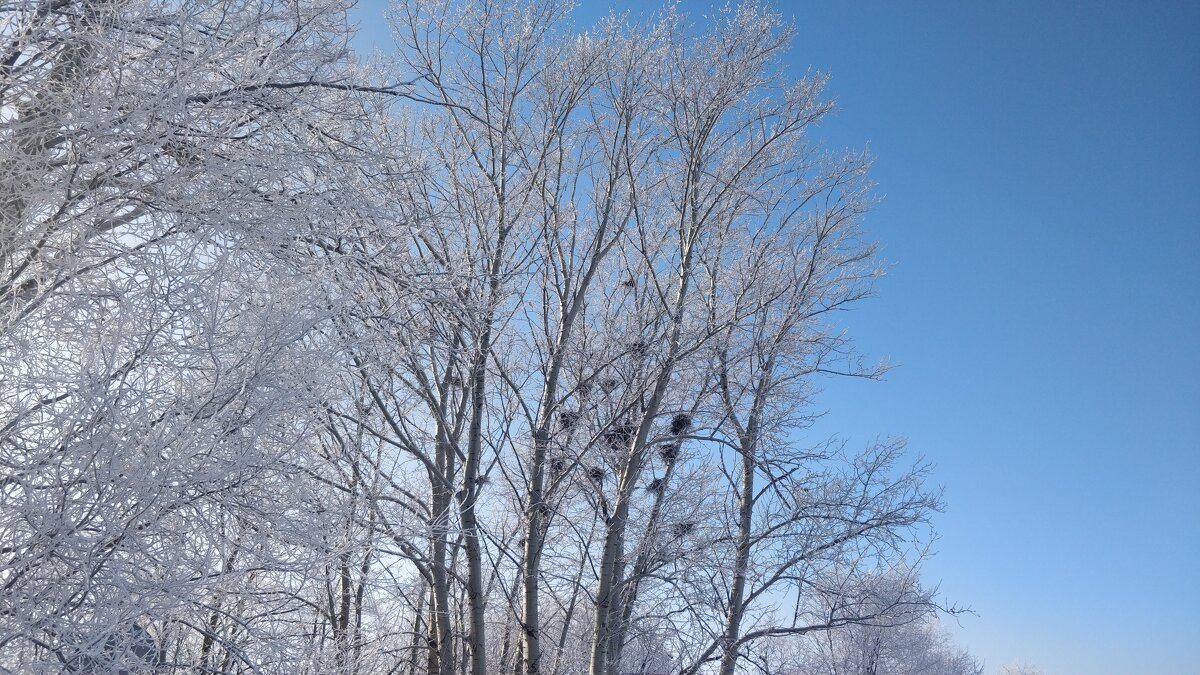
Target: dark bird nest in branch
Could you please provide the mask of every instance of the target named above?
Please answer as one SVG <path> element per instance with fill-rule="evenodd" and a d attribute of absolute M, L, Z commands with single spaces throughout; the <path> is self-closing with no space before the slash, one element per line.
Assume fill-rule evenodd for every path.
<path fill-rule="evenodd" d="M 604 434 L 604 439 L 609 446 L 615 450 L 627 449 L 634 437 L 636 429 L 630 422 L 620 422 L 614 426 Z"/>
<path fill-rule="evenodd" d="M 574 427 L 578 422 L 581 416 L 580 412 L 568 410 L 560 412 L 560 427 L 564 430 L 568 430 Z"/>
<path fill-rule="evenodd" d="M 630 345 L 630 353 L 636 358 L 640 359 L 645 357 L 649 351 L 649 345 L 647 341 L 643 340 L 637 340 Z"/>

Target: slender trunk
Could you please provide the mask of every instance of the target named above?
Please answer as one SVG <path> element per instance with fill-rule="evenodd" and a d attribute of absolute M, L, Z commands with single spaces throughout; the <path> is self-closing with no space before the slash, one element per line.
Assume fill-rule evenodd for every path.
<path fill-rule="evenodd" d="M 632 576 L 623 583 L 620 606 L 620 615 L 613 628 L 614 638 L 610 643 L 609 670 L 612 675 L 618 672 L 619 653 L 626 640 L 641 581 L 648 572 L 652 561 L 653 549 L 651 545 L 659 529 L 665 492 L 673 475 L 675 459 L 667 460 L 666 469 L 657 490 L 653 506 L 643 533 L 642 546 L 634 565 Z"/>
<path fill-rule="evenodd" d="M 733 570 L 733 583 L 729 594 L 725 629 L 720 641 L 721 659 L 719 675 L 733 675 L 738 657 L 737 648 L 745 606 L 744 600 L 747 572 L 751 553 L 753 516 L 755 504 L 755 475 L 760 425 L 768 394 L 772 389 L 772 375 L 775 365 L 775 354 L 771 353 L 764 364 L 744 427 L 740 423 L 730 394 L 726 353 L 722 351 L 719 381 L 726 413 L 736 430 L 741 458 L 741 477 L 739 491 L 737 545 Z"/>
<path fill-rule="evenodd" d="M 337 667 L 342 674 L 349 671 L 351 659 L 350 623 L 354 590 L 350 564 L 350 552 L 340 553 L 338 563 L 339 590 L 338 607 L 338 614 L 333 620 Z"/>
<path fill-rule="evenodd" d="M 214 604 L 207 621 L 207 628 L 202 641 L 199 658 L 200 668 L 203 673 L 208 668 L 210 659 L 221 625 L 223 593 L 218 593 L 214 599 Z M 232 549 L 229 556 L 223 561 L 221 572 L 223 576 L 231 575 L 240 552 L 241 530 L 234 539 Z M 225 534 L 225 527 L 223 521 L 220 529 L 223 537 Z"/>
<path fill-rule="evenodd" d="M 535 432 L 531 479 L 527 498 L 525 544 L 523 553 L 525 566 L 521 622 L 523 638 L 524 674 L 533 675 L 540 673 L 542 652 L 540 638 L 539 595 L 538 580 L 540 569 L 540 559 L 544 546 L 544 536 L 545 524 L 543 519 L 546 509 L 544 502 L 544 486 L 545 466 L 549 436 L 549 430 L 544 425 Z"/>
<path fill-rule="evenodd" d="M 636 435 L 629 448 L 628 458 L 618 484 L 618 495 L 614 512 L 609 519 L 601 561 L 596 598 L 597 605 L 589 669 L 590 675 L 609 675 L 609 659 L 619 663 L 623 645 L 613 645 L 613 619 L 620 615 L 615 613 L 620 602 L 619 593 L 622 579 L 626 529 L 633 492 L 645 460 L 645 445 L 651 424 L 658 412 L 673 374 L 675 361 L 679 352 L 684 308 L 688 293 L 694 256 L 694 245 L 700 225 L 693 221 L 685 234 L 681 233 L 683 254 L 676 291 L 671 312 L 672 322 L 667 351 L 653 391 L 646 404 Z"/>
<path fill-rule="evenodd" d="M 730 593 L 725 629 L 722 639 L 722 653 L 719 675 L 734 675 L 737 658 L 736 642 L 740 636 L 740 626 L 744 611 L 744 597 L 747 572 L 751 549 L 751 532 L 754 503 L 755 478 L 754 439 L 747 438 L 742 444 L 742 465 L 738 520 L 738 535 L 733 574 L 733 582 Z"/>
<path fill-rule="evenodd" d="M 369 576 L 374 548 L 370 533 L 374 532 L 374 511 L 370 509 L 367 533 L 368 540 L 359 569 L 359 577 L 354 599 L 353 657 L 355 665 L 353 671 L 357 675 L 362 665 L 361 654 L 363 645 L 362 626 L 362 620 L 365 592 Z"/>
<path fill-rule="evenodd" d="M 574 590 L 569 601 L 558 640 L 554 663 L 552 671 L 555 675 L 559 672 L 559 666 L 570 630 L 582 587 L 582 578 L 587 565 L 587 556 L 581 554 L 573 585 Z M 590 545 L 595 533 L 598 518 L 595 513 L 585 546 Z"/>
<path fill-rule="evenodd" d="M 467 675 L 470 666 L 472 661 L 471 656 L 472 656 L 469 639 L 459 641 L 459 653 L 457 654 L 458 672 L 459 675 Z M 463 601 L 461 597 L 456 599 L 457 614 L 455 625 L 460 626 L 466 625 L 466 618 L 464 614 L 468 609 L 467 605 Z M 457 566 L 452 564 L 452 568 Z"/>
<path fill-rule="evenodd" d="M 506 675 L 510 673 L 519 673 L 521 668 L 520 653 L 521 640 L 520 635 L 515 633 L 514 622 L 520 623 L 520 615 L 510 603 L 510 612 L 506 612 L 507 618 L 503 635 L 499 666 L 499 675 Z M 522 584 L 523 574 L 522 568 L 519 564 L 509 592 L 509 598 L 517 598 Z"/>
<path fill-rule="evenodd" d="M 459 508 L 468 568 L 467 573 L 467 587 L 469 618 L 469 631 L 467 642 L 470 655 L 470 675 L 487 675 L 484 576 L 482 561 L 482 545 L 476 513 L 476 505 L 481 483 L 479 476 L 482 451 L 484 404 L 486 390 L 487 360 L 491 353 L 492 323 L 494 318 L 489 307 L 481 336 L 471 366 L 471 414 L 464 465 L 464 483 L 459 493 Z M 507 232 L 502 226 L 496 249 L 489 264 L 488 298 L 490 306 L 495 299 L 499 288 L 499 276 Z M 500 214 L 502 220 L 504 212 L 502 202 Z"/>
<path fill-rule="evenodd" d="M 349 487 L 351 495 L 345 526 L 347 535 L 343 551 L 337 556 L 338 592 L 336 616 L 331 617 L 336 654 L 335 660 L 339 673 L 350 674 L 353 660 L 351 626 L 355 591 L 350 544 L 357 513 L 357 497 L 360 474 L 356 466 L 352 466 L 352 478 Z"/>
<path fill-rule="evenodd" d="M 432 563 L 433 595 L 430 607 L 430 619 L 429 623 L 431 647 L 429 657 L 429 675 L 449 675 L 454 672 L 450 627 L 451 618 L 449 604 L 448 574 L 445 568 L 446 542 L 443 540 L 434 542 L 434 554 Z"/>
<path fill-rule="evenodd" d="M 443 475 L 434 477 L 432 492 L 433 517 L 432 546 L 430 568 L 433 584 L 430 610 L 431 646 L 429 657 L 429 675 L 452 675 L 455 671 L 451 635 L 451 612 L 449 594 L 449 577 L 447 567 L 448 534 L 451 499 L 445 477 L 452 475 L 447 464 L 452 461 L 451 451 L 445 443 L 439 443 L 438 459 Z"/>
<path fill-rule="evenodd" d="M 540 561 L 549 524 L 549 510 L 544 502 L 546 461 L 557 404 L 559 381 L 574 326 L 584 304 L 584 299 L 602 261 L 617 243 L 616 237 L 606 243 L 605 239 L 610 229 L 616 182 L 621 170 L 611 170 L 603 209 L 593 246 L 594 252 L 574 291 L 565 294 L 568 298 L 561 308 L 561 319 L 557 336 L 551 348 L 551 361 L 545 377 L 536 427 L 532 435 L 534 447 L 530 470 L 530 479 L 526 502 L 526 539 L 523 555 L 525 570 L 522 612 L 523 636 L 523 653 L 525 657 L 524 675 L 540 675 L 542 652 L 540 639 L 539 592 Z M 623 131 L 628 134 L 628 122 Z"/>
<path fill-rule="evenodd" d="M 524 580 L 522 614 L 524 670 L 525 675 L 538 675 L 541 671 L 542 650 L 540 637 L 539 592 L 540 561 L 549 524 L 550 511 L 545 501 L 545 475 L 554 414 L 557 410 L 558 381 L 562 371 L 563 357 L 587 287 L 603 254 L 596 256 L 575 294 L 569 310 L 565 312 L 544 384 L 537 427 L 533 434 L 533 452 L 530 469 L 531 475 L 526 499 L 525 526 L 525 545 L 523 550 Z"/>
<path fill-rule="evenodd" d="M 614 581 L 612 596 L 613 600 L 609 607 L 608 629 L 609 634 L 606 646 L 607 654 L 605 658 L 607 665 L 606 675 L 615 675 L 619 672 L 626 632 L 624 628 L 623 619 L 626 615 L 626 604 L 629 599 L 629 581 L 625 572 L 626 566 L 623 554 L 616 559 L 612 574 Z"/>
<path fill-rule="evenodd" d="M 613 612 L 613 605 L 616 600 L 618 562 L 624 553 L 625 525 L 627 521 L 629 509 L 629 497 L 624 486 L 630 484 L 622 477 L 621 490 L 613 513 L 608 520 L 604 546 L 602 553 L 597 592 L 594 632 L 592 643 L 589 675 L 607 675 L 610 655 L 611 623 Z M 640 473 L 640 458 L 637 458 L 637 467 L 633 467 L 633 461 L 627 465 L 626 476 L 633 469 Z"/>
<path fill-rule="evenodd" d="M 510 659 L 512 656 L 512 616 L 506 621 L 502 635 L 498 672 L 502 675 L 507 675 L 515 668 L 510 668 Z"/>
<path fill-rule="evenodd" d="M 616 644 L 615 629 L 622 613 L 621 592 L 624 579 L 624 563 L 626 530 L 634 490 L 645 460 L 645 440 L 652 420 L 661 401 L 667 378 L 662 378 L 660 387 L 656 388 L 632 446 L 628 460 L 619 480 L 617 501 L 613 512 L 606 522 L 607 528 L 599 573 L 595 625 L 592 643 L 590 669 L 590 675 L 609 675 L 610 669 L 619 663 L 623 645 Z"/>
<path fill-rule="evenodd" d="M 590 670 L 591 675 L 610 675 L 610 669 L 618 667 L 623 646 L 616 641 L 616 628 L 622 614 L 621 594 L 624 578 L 625 536 L 633 494 L 645 460 L 645 443 L 649 428 L 661 402 L 669 377 L 662 376 L 649 402 L 637 435 L 632 443 L 629 458 L 618 482 L 618 495 L 614 512 L 607 521 L 607 528 L 599 575 L 595 627 L 592 644 Z"/>
<path fill-rule="evenodd" d="M 427 641 L 429 636 L 428 627 L 423 625 L 424 619 L 425 603 L 429 590 L 427 586 L 422 589 L 414 615 L 412 633 L 411 648 L 408 671 L 409 675 L 418 675 L 418 669 L 421 641 Z"/>
<path fill-rule="evenodd" d="M 466 485 L 461 492 L 460 516 L 464 533 L 464 547 L 467 560 L 467 587 L 470 630 L 467 641 L 470 658 L 470 672 L 474 675 L 486 675 L 486 652 L 485 619 L 486 598 L 483 589 L 484 573 L 482 563 L 482 549 L 475 509 L 475 503 L 478 493 L 478 473 L 479 459 L 478 452 L 468 454 L 465 470 Z"/>

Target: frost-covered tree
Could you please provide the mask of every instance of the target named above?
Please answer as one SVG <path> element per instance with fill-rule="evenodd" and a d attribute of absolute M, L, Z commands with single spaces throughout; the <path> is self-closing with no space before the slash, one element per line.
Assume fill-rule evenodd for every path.
<path fill-rule="evenodd" d="M 793 33 L 777 13 L 755 3 L 726 8 L 698 27 L 673 6 L 642 21 L 611 15 L 586 32 L 572 26 L 570 3 L 400 0 L 393 5 L 394 57 L 360 64 L 348 50 L 347 6 L 338 0 L 30 0 L 0 7 L 0 668 L 23 672 L 537 673 L 724 672 L 799 663 L 790 646 L 809 639 L 897 635 L 936 601 L 918 582 L 930 514 L 941 504 L 895 441 L 848 453 L 838 443 L 803 439 L 818 375 L 874 377 L 831 316 L 869 293 L 878 268 L 860 223 L 870 204 L 866 156 L 823 149 L 813 131 L 830 110 L 822 75 L 791 76 L 780 62 Z"/>
<path fill-rule="evenodd" d="M 804 667 L 793 671 L 799 673 L 826 673 L 833 675 L 983 675 L 983 665 L 968 653 L 952 644 L 948 633 L 932 615 L 922 614 L 915 617 L 905 617 L 897 623 L 880 622 L 872 625 L 854 625 L 842 630 L 824 632 L 809 639 L 802 648 Z"/>
<path fill-rule="evenodd" d="M 1033 665 L 1026 662 L 1008 664 L 1000 669 L 999 675 L 1042 675 L 1042 671 Z"/>
<path fill-rule="evenodd" d="M 313 572 L 311 497 L 285 466 L 308 427 L 301 412 L 328 355 L 305 348 L 305 336 L 329 311 L 313 301 L 313 279 L 303 267 L 312 227 L 339 209 L 321 172 L 328 145 L 360 87 L 348 85 L 345 7 L 337 3 L 76 1 L 13 2 L 0 9 L 0 461 L 0 663 L 24 672 L 89 669 L 88 663 L 186 660 L 205 671 L 300 659 L 295 627 L 275 617 L 290 610 L 294 588 Z"/>

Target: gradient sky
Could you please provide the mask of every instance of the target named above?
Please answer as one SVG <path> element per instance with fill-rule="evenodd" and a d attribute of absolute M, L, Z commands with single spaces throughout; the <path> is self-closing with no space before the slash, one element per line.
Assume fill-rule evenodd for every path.
<path fill-rule="evenodd" d="M 866 222 L 891 267 L 875 298 L 839 318 L 866 353 L 897 365 L 884 383 L 827 380 L 820 404 L 830 410 L 812 434 L 836 433 L 860 445 L 882 435 L 905 435 L 912 450 L 936 464 L 935 480 L 945 486 L 948 511 L 937 518 L 939 554 L 925 568 L 947 599 L 977 611 L 953 628 L 958 642 L 986 661 L 989 673 L 1023 660 L 1051 675 L 1197 675 L 1200 663 L 1200 2 L 840 2 L 829 0 L 775 5 L 798 22 L 799 37 L 788 59 L 799 76 L 809 67 L 828 72 L 840 112 L 817 132 L 833 147 L 871 147 L 881 203 Z M 365 0 L 358 9 L 361 46 L 386 44 L 381 0 Z M 584 27 L 611 6 L 639 11 L 648 3 L 587 1 L 576 16 Z M 698 20 L 712 3 L 684 2 L 681 7 Z"/>

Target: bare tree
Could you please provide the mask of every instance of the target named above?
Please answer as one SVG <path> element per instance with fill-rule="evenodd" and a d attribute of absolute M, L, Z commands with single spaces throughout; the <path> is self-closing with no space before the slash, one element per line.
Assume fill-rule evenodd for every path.
<path fill-rule="evenodd" d="M 250 668 L 255 657 L 236 645 L 284 628 L 272 616 L 296 598 L 284 585 L 264 591 L 250 617 L 243 594 L 321 565 L 311 554 L 312 531 L 294 516 L 313 505 L 282 462 L 305 432 L 304 409 L 327 359 L 302 344 L 325 310 L 309 302 L 313 280 L 299 255 L 310 224 L 337 208 L 315 175 L 322 147 L 312 139 L 336 134 L 331 115 L 362 89 L 347 84 L 345 7 L 335 3 L 282 3 L 30 2 L 3 7 L 0 112 L 0 372 L 4 380 L 0 411 L 0 508 L 4 538 L 0 571 L 0 663 L 49 670 L 148 658 L 141 649 L 116 648 L 149 633 L 164 652 L 178 634 L 205 669 Z M 284 662 L 296 658 L 295 644 L 276 639 L 256 646 Z M 286 497 L 273 505 L 255 496 L 266 492 Z"/>
<path fill-rule="evenodd" d="M 857 624 L 840 631 L 826 631 L 815 635 L 796 645 L 800 653 L 793 658 L 804 667 L 796 668 L 794 672 L 819 672 L 834 675 L 885 675 L 889 674 L 936 675 L 983 675 L 983 666 L 967 652 L 952 645 L 947 630 L 930 614 L 902 615 L 870 624 Z"/>
<path fill-rule="evenodd" d="M 1041 675 L 1042 671 L 1036 667 L 1026 662 L 1007 665 L 999 671 L 1001 675 Z"/>
<path fill-rule="evenodd" d="M 797 647 L 823 636 L 831 659 L 870 643 L 889 655 L 936 603 L 917 576 L 938 498 L 895 440 L 852 453 L 835 440 L 804 438 L 818 376 L 876 377 L 834 322 L 835 313 L 869 294 L 878 269 L 859 225 L 870 204 L 866 156 L 823 150 L 812 131 L 830 110 L 822 75 L 789 76 L 780 60 L 794 33 L 775 11 L 752 3 L 724 9 L 695 26 L 673 5 L 645 20 L 613 15 L 586 31 L 575 30 L 565 1 L 398 0 L 392 8 L 396 58 L 360 64 L 348 51 L 347 3 L 286 0 L 31 0 L 0 7 L 0 619 L 0 668 L 37 672 L 152 669 L 204 673 L 516 673 L 733 672 L 752 667 L 782 671 L 812 654 Z"/>

